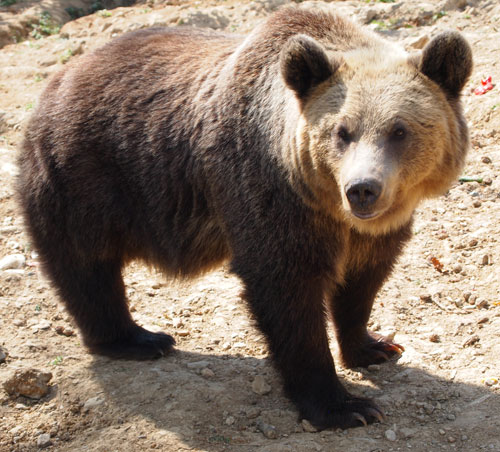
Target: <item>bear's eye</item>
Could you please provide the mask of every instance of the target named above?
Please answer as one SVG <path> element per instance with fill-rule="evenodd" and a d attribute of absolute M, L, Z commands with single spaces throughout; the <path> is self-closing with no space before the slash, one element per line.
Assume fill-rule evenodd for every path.
<path fill-rule="evenodd" d="M 337 137 L 345 143 L 349 143 L 351 140 L 350 134 L 345 126 L 339 126 L 336 132 Z"/>
<path fill-rule="evenodd" d="M 402 126 L 398 126 L 394 128 L 391 134 L 391 137 L 397 140 L 401 140 L 405 138 L 407 134 L 407 133 L 406 129 Z"/>

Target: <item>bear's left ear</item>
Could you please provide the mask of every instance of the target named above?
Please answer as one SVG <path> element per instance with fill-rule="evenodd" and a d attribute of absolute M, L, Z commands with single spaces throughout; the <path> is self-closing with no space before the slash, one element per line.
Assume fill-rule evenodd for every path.
<path fill-rule="evenodd" d="M 460 33 L 452 31 L 448 31 L 440 34 L 431 40 L 425 47 L 422 54 L 419 68 L 421 72 L 437 83 L 447 94 L 453 98 L 458 97 L 472 71 L 473 62 L 472 59 L 472 51 L 470 46 Z"/>
<path fill-rule="evenodd" d="M 310 89 L 329 78 L 340 66 L 340 62 L 331 61 L 320 44 L 312 38 L 306 35 L 300 34 L 291 37 L 286 43 L 280 54 L 280 63 L 281 73 L 287 86 L 294 91 L 299 99 L 303 99 Z"/>

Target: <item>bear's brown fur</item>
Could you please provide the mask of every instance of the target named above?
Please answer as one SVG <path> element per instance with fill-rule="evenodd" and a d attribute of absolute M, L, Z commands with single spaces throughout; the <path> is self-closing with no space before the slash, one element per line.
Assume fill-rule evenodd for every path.
<path fill-rule="evenodd" d="M 374 402 L 349 395 L 337 378 L 327 336 L 327 309 L 333 317 L 343 360 L 349 367 L 381 362 L 401 352 L 403 347 L 368 332 L 366 327 L 375 295 L 386 279 L 410 234 L 412 213 L 420 199 L 442 193 L 460 172 L 468 146 L 468 133 L 458 97 L 472 69 L 471 48 L 458 33 L 448 32 L 435 37 L 419 56 L 410 56 L 394 45 L 336 15 L 293 8 L 279 11 L 247 37 L 183 29 L 150 29 L 128 34 L 81 58 L 51 80 L 29 125 L 20 158 L 19 192 L 27 226 L 47 272 L 75 320 L 90 351 L 114 357 L 149 360 L 170 352 L 175 340 L 169 335 L 146 331 L 134 323 L 127 306 L 121 270 L 126 262 L 139 257 L 171 275 L 192 276 L 230 259 L 232 271 L 242 279 L 245 297 L 261 330 L 265 333 L 286 389 L 302 415 L 318 427 L 349 427 L 383 418 Z"/>

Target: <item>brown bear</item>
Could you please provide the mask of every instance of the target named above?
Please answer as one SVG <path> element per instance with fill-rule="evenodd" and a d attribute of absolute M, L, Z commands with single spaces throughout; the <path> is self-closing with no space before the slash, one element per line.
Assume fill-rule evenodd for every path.
<path fill-rule="evenodd" d="M 350 395 L 337 378 L 327 335 L 327 311 L 332 316 L 344 364 L 351 367 L 379 363 L 402 352 L 403 348 L 366 330 L 375 295 L 387 277 L 411 232 L 412 213 L 421 199 L 442 193 L 459 174 L 468 146 L 468 132 L 460 104 L 460 93 L 472 70 L 471 48 L 456 31 L 437 35 L 418 56 L 409 56 L 401 48 L 335 14 L 290 7 L 275 14 L 247 37 L 198 30 L 153 28 L 128 34 L 77 60 L 52 78 L 28 127 L 20 156 L 19 192 L 27 226 L 47 272 L 79 328 L 86 346 L 93 352 L 117 358 L 150 359 L 168 354 L 175 342 L 168 334 L 148 332 L 134 322 L 128 310 L 121 270 L 131 259 L 142 259 L 170 275 L 190 277 L 226 261 L 244 285 L 244 297 L 267 341 L 287 392 L 302 416 L 318 428 L 355 426 L 382 419 L 382 412 L 373 401 Z"/>

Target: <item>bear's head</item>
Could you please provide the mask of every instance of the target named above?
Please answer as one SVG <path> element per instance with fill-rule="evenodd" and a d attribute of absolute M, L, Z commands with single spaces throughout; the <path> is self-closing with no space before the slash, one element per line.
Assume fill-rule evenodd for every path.
<path fill-rule="evenodd" d="M 375 235 L 387 233 L 407 223 L 420 200 L 443 193 L 456 178 L 461 170 L 469 144 L 467 126 L 462 114 L 459 96 L 472 70 L 472 52 L 464 38 L 456 32 L 445 32 L 433 39 L 419 55 L 409 55 L 400 48 L 376 39 L 372 46 L 341 52 L 331 50 L 307 35 L 296 35 L 289 39 L 280 56 L 281 73 L 287 87 L 293 92 L 297 107 L 298 125 L 293 132 L 291 160 L 295 170 L 306 180 L 310 201 L 361 232 Z"/>

